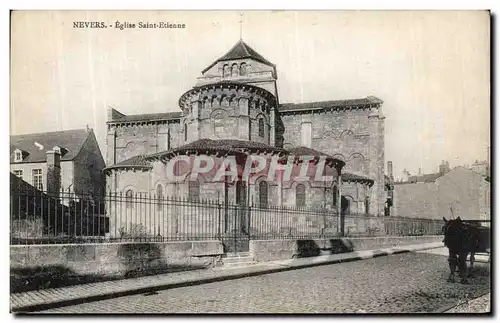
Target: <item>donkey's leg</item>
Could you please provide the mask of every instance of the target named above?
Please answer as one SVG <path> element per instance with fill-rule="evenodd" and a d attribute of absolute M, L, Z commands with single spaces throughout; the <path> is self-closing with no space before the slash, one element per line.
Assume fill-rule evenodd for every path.
<path fill-rule="evenodd" d="M 449 254 L 448 261 L 450 270 L 450 274 L 448 280 L 450 282 L 455 282 L 455 270 L 457 266 L 458 262 L 457 255 L 453 253 L 450 252 Z"/>
<path fill-rule="evenodd" d="M 471 252 L 470 255 L 470 268 L 468 270 L 468 277 L 473 277 L 473 272 L 475 257 L 475 252 Z"/>
<path fill-rule="evenodd" d="M 463 252 L 459 254 L 458 260 L 461 280 L 460 282 L 463 284 L 467 284 L 467 257 L 468 253 L 465 252 L 464 254 Z"/>

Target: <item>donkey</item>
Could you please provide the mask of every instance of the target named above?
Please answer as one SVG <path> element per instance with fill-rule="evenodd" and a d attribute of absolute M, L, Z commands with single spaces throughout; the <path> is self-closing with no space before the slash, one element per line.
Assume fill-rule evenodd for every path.
<path fill-rule="evenodd" d="M 479 231 L 476 226 L 463 222 L 460 217 L 452 220 L 447 220 L 444 216 L 443 218 L 445 224 L 443 228 L 444 234 L 445 236 L 443 241 L 449 252 L 449 256 L 448 260 L 450 271 L 450 275 L 447 281 L 454 282 L 455 280 L 455 272 L 458 265 L 458 267 L 461 279 L 460 283 L 467 284 L 467 257 L 470 253 L 471 266 L 469 270 L 469 276 L 472 276 L 472 272 L 474 260 L 474 256 L 479 246 Z"/>

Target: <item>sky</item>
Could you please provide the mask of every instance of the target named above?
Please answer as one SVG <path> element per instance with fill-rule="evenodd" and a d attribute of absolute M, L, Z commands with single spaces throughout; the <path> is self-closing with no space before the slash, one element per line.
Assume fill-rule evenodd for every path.
<path fill-rule="evenodd" d="M 486 159 L 490 138 L 490 22 L 487 11 L 247 11 L 243 13 L 242 34 L 243 40 L 277 67 L 280 103 L 300 102 L 360 98 L 372 95 L 384 100 L 382 110 L 385 116 L 385 160 L 393 162 L 396 178 L 406 169 L 415 174 L 421 168 L 424 173 L 436 172 L 441 160 L 447 160 L 452 167 Z M 126 114 L 154 113 L 178 111 L 178 98 L 193 86 L 202 70 L 228 51 L 240 38 L 240 12 L 190 11 L 51 11 L 19 12 L 12 13 L 11 38 L 11 95 L 10 134 L 32 133 L 90 127 L 94 129 L 104 156 L 108 106 Z M 127 22 L 131 23 L 160 21 L 185 24 L 185 29 L 73 29 L 74 21 L 101 21 L 108 25 Z"/>

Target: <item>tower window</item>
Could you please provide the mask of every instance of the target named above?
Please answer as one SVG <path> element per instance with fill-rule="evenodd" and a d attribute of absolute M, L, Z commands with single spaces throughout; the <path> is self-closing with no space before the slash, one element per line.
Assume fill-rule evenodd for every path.
<path fill-rule="evenodd" d="M 262 117 L 260 120 L 259 118 L 258 129 L 258 133 L 260 137 L 264 137 L 264 120 Z"/>
<path fill-rule="evenodd" d="M 231 76 L 236 77 L 234 76 L 238 76 L 239 72 L 239 68 L 237 64 L 235 62 L 232 66 L 231 71 Z"/>
<path fill-rule="evenodd" d="M 186 122 L 184 125 L 184 141 L 187 141 L 188 136 L 188 132 L 186 131 L 188 131 Z"/>
<path fill-rule="evenodd" d="M 241 63 L 240 68 L 240 75 L 247 75 L 247 68 L 246 63 Z"/>

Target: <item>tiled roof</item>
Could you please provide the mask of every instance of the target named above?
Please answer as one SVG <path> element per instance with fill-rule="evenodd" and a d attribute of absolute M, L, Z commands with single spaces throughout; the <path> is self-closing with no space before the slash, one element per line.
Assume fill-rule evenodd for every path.
<path fill-rule="evenodd" d="M 19 149 L 27 153 L 26 157 L 23 159 L 23 163 L 40 162 L 46 162 L 46 152 L 57 146 L 67 151 L 61 157 L 61 161 L 69 161 L 75 158 L 91 132 L 86 129 L 78 129 L 76 130 L 71 130 L 52 132 L 30 134 L 18 135 L 14 135 L 10 137 L 10 162 L 14 164 L 14 150 Z M 42 146 L 35 145 L 37 143 Z"/>
<path fill-rule="evenodd" d="M 253 49 L 247 44 L 243 40 L 239 40 L 227 53 L 218 59 L 208 67 L 201 72 L 204 73 L 214 66 L 217 62 L 229 60 L 242 59 L 247 58 L 251 58 L 262 63 L 267 65 L 274 66 L 274 65 Z"/>
<path fill-rule="evenodd" d="M 279 111 L 283 112 L 286 111 L 313 110 L 329 108 L 355 106 L 364 106 L 372 104 L 378 104 L 384 102 L 376 97 L 370 96 L 371 97 L 356 99 L 341 100 L 323 101 L 303 103 L 285 103 L 279 105 Z"/>
<path fill-rule="evenodd" d="M 180 111 L 176 112 L 159 113 L 151 114 L 143 114 L 129 115 L 125 115 L 121 117 L 115 118 L 109 121 L 110 122 L 116 122 L 139 121 L 145 121 L 164 120 L 179 119 L 182 117 L 182 113 L 183 112 Z"/>
<path fill-rule="evenodd" d="M 368 182 L 371 184 L 375 183 L 373 182 L 375 181 L 367 177 L 350 173 L 344 172 L 342 174 L 342 180 L 345 181 L 357 181 Z"/>
<path fill-rule="evenodd" d="M 292 154 L 304 156 L 312 156 L 316 157 L 325 156 L 333 159 L 333 157 L 327 154 L 307 147 L 301 146 L 297 147 L 287 149 L 287 151 L 291 152 Z"/>
<path fill-rule="evenodd" d="M 170 150 L 154 154 L 147 156 L 148 157 L 158 157 L 170 154 L 176 153 L 180 153 L 188 151 L 214 151 L 234 153 L 240 153 L 247 149 L 257 150 L 259 149 L 269 151 L 281 151 L 285 152 L 283 149 L 275 147 L 262 143 L 250 141 L 243 140 L 225 139 L 216 140 L 208 139 L 200 139 L 179 147 L 171 149 Z"/>
<path fill-rule="evenodd" d="M 145 155 L 138 155 L 122 161 L 106 168 L 106 169 L 121 168 L 151 168 L 151 164 L 150 162 L 146 160 Z"/>

